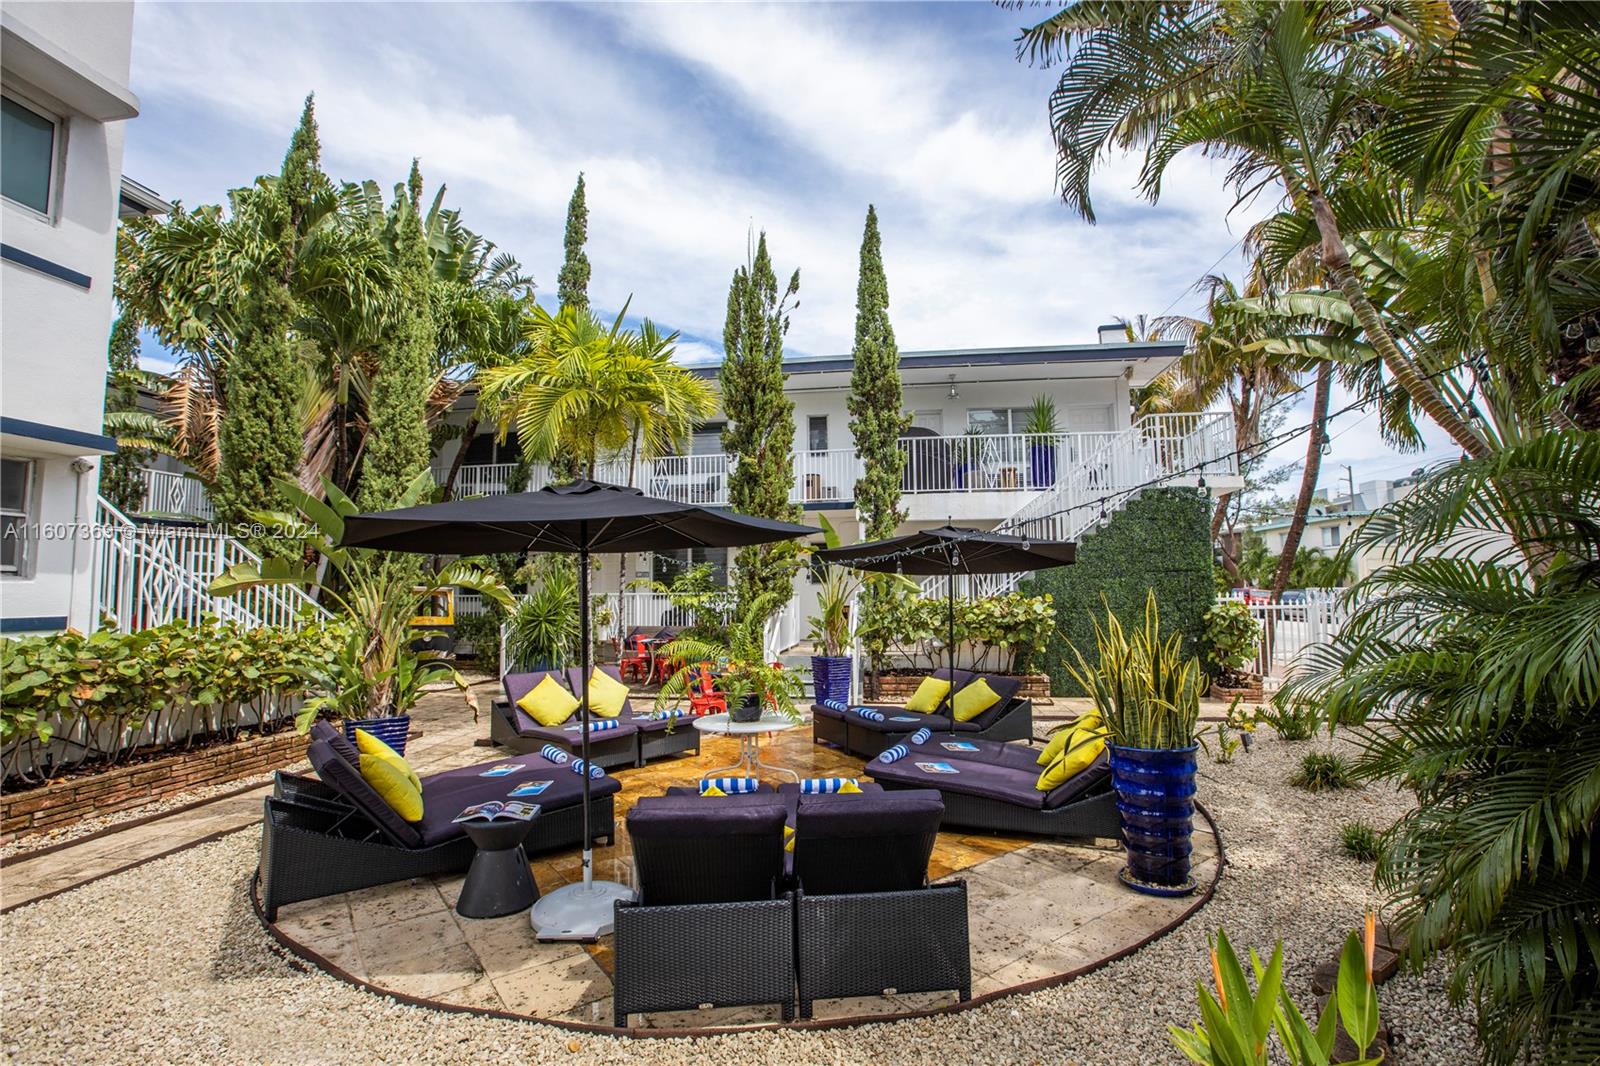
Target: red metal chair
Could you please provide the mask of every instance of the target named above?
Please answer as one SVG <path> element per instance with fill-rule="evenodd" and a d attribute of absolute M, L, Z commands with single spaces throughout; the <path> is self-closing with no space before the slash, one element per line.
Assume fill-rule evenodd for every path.
<path fill-rule="evenodd" d="M 628 638 L 634 645 L 632 653 L 622 655 L 619 659 L 619 675 L 625 681 L 631 678 L 640 681 L 647 681 L 653 674 L 656 661 L 652 653 L 646 635 L 637 631 Z"/>
<path fill-rule="evenodd" d="M 698 666 L 697 676 L 690 681 L 689 700 L 691 713 L 697 716 L 715 713 L 727 713 L 726 695 L 714 688 L 714 676 L 708 663 L 703 662 Z"/>

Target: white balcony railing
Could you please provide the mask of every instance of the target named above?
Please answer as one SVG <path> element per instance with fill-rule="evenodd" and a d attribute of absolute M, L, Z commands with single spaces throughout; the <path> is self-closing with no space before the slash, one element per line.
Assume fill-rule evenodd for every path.
<path fill-rule="evenodd" d="M 193 518 L 209 521 L 213 516 L 212 506 L 203 484 L 195 478 L 179 473 L 142 467 L 138 473 L 144 488 L 143 502 L 132 510 L 139 515 Z"/>

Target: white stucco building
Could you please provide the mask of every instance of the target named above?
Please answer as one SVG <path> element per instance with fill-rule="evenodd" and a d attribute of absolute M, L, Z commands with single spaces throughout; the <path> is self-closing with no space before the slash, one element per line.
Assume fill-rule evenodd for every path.
<path fill-rule="evenodd" d="M 89 575 L 94 546 L 85 530 L 94 520 L 98 462 L 115 444 L 102 434 L 108 334 L 112 316 L 112 273 L 119 206 L 146 211 L 160 204 L 146 189 L 121 181 L 125 121 L 138 114 L 138 102 L 128 87 L 133 3 L 8 2 L 0 12 L 0 87 L 3 91 L 3 144 L 0 148 L 0 413 L 0 517 L 0 633 L 90 628 L 92 605 Z"/>

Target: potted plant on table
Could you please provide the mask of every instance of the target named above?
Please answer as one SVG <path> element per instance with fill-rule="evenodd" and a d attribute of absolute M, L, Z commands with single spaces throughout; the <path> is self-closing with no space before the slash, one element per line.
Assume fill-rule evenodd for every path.
<path fill-rule="evenodd" d="M 1099 662 L 1092 667 L 1077 648 L 1071 648 L 1077 663 L 1067 669 L 1089 695 L 1101 719 L 1111 758 L 1113 785 L 1117 793 L 1128 863 L 1120 878 L 1136 891 L 1163 896 L 1186 895 L 1196 887 L 1190 875 L 1190 860 L 1200 693 L 1203 677 L 1197 657 L 1183 659 L 1179 632 L 1162 638 L 1154 590 L 1147 595 L 1143 625 L 1129 633 L 1108 607 L 1105 626 L 1094 620 Z"/>
<path fill-rule="evenodd" d="M 850 637 L 850 604 L 861 584 L 857 571 L 835 564 L 823 564 L 817 598 L 817 614 L 808 619 L 811 627 L 809 637 L 818 653 L 811 657 L 815 699 L 819 702 L 830 699 L 849 700 L 853 661 L 849 651 Z M 818 515 L 827 549 L 840 547 L 840 536 L 825 516 Z"/>
<path fill-rule="evenodd" d="M 1248 605 L 1242 600 L 1223 599 L 1213 604 L 1203 617 L 1202 641 L 1208 672 L 1211 676 L 1210 694 L 1212 698 L 1229 701 L 1238 699 L 1259 703 L 1263 698 L 1263 678 L 1247 670 L 1254 659 L 1261 637 L 1261 624 L 1251 615 Z"/>
<path fill-rule="evenodd" d="M 763 644 L 764 623 L 779 605 L 778 595 L 768 594 L 757 597 L 752 605 L 729 623 L 725 642 L 692 633 L 681 635 L 666 646 L 662 654 L 670 661 L 683 664 L 663 684 L 655 699 L 658 710 L 668 702 L 686 697 L 701 664 L 708 664 L 714 673 L 714 686 L 724 695 L 731 722 L 754 722 L 769 708 L 797 723 L 801 717 L 795 701 L 803 695 L 803 683 L 798 675 L 777 662 L 766 662 Z"/>
<path fill-rule="evenodd" d="M 1032 488 L 1047 488 L 1055 484 L 1057 463 L 1055 442 L 1049 438 L 1058 432 L 1056 404 L 1049 396 L 1041 395 L 1034 399 L 1022 430 L 1028 436 L 1029 464 Z"/>

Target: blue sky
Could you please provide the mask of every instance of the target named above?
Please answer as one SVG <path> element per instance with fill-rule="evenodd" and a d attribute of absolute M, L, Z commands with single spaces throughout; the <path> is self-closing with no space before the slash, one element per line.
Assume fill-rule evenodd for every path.
<path fill-rule="evenodd" d="M 467 224 L 519 258 L 546 296 L 554 293 L 566 203 L 579 170 L 588 182 L 591 301 L 604 312 L 624 305 L 682 333 L 684 358 L 718 355 L 729 276 L 745 258 L 749 228 L 765 229 L 781 275 L 800 267 L 802 283 L 787 346 L 800 355 L 849 351 L 859 239 L 867 203 L 879 211 L 894 324 L 902 349 L 1088 342 L 1113 317 L 1197 309 L 1191 285 L 1213 268 L 1239 273 L 1238 238 L 1269 204 L 1237 209 L 1209 160 L 1180 157 L 1157 206 L 1133 192 L 1134 162 L 1110 160 L 1094 190 L 1100 224 L 1086 225 L 1056 199 L 1046 105 L 1054 75 L 1015 61 L 1013 38 L 1027 14 L 978 3 L 842 5 L 182 4 L 141 1 L 136 8 L 133 83 L 144 107 L 128 132 L 124 172 L 188 206 L 219 201 L 230 187 L 277 168 L 306 92 L 316 91 L 326 170 L 339 179 L 399 182 L 416 155 L 431 190 L 442 182 Z M 1324 464 L 1352 463 L 1357 477 L 1406 471 L 1450 450 L 1398 457 L 1379 442 L 1371 418 L 1350 415 L 1335 424 L 1336 441 Z"/>

